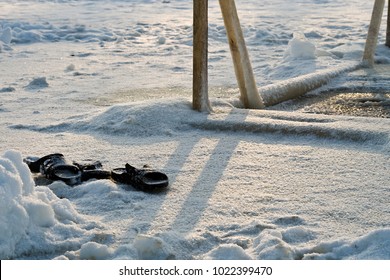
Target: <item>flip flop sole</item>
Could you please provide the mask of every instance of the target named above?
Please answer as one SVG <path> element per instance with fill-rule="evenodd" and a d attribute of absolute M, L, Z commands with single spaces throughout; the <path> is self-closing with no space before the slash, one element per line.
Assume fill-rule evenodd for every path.
<path fill-rule="evenodd" d="M 116 168 L 111 171 L 111 178 L 115 181 L 124 184 L 133 186 L 134 188 L 142 191 L 149 192 L 161 191 L 167 188 L 169 184 L 169 181 L 167 175 L 161 172 L 145 170 L 134 169 L 131 175 L 126 168 Z"/>
<path fill-rule="evenodd" d="M 71 186 L 76 185 L 81 183 L 82 179 L 82 173 L 76 166 L 70 165 L 58 165 L 53 167 L 50 171 L 50 173 L 46 175 L 47 178 L 53 180 L 60 180 Z"/>
<path fill-rule="evenodd" d="M 91 179 L 111 179 L 111 173 L 110 171 L 100 170 L 87 170 L 82 172 L 81 180 L 84 182 L 85 181 L 87 181 Z"/>

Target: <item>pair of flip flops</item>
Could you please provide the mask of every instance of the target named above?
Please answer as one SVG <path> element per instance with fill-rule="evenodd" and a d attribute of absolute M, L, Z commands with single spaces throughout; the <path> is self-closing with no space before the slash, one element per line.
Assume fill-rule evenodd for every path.
<path fill-rule="evenodd" d="M 167 175 L 161 172 L 152 169 L 147 166 L 139 169 L 134 167 L 127 163 L 124 168 L 116 168 L 110 171 L 104 170 L 101 163 L 98 161 L 91 164 L 81 164 L 67 161 L 63 154 L 55 153 L 40 158 L 38 157 L 28 157 L 23 160 L 28 166 L 31 172 L 41 174 L 50 180 L 60 180 L 71 186 L 73 186 L 92 179 L 111 179 L 115 182 L 133 186 L 136 189 L 148 192 L 164 190 L 169 185 L 169 181 Z"/>

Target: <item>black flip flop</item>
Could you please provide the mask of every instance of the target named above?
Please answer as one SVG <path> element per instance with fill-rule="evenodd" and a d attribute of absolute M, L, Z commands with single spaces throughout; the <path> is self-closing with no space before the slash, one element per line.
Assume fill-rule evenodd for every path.
<path fill-rule="evenodd" d="M 60 180 L 71 186 L 79 184 L 82 182 L 87 181 L 91 179 L 109 179 L 111 176 L 111 172 L 102 170 L 102 164 L 98 161 L 91 164 L 79 164 L 74 162 L 70 163 L 66 160 L 63 154 L 58 153 L 54 153 L 40 158 L 38 157 L 28 157 L 23 160 L 28 166 L 31 172 L 36 173 L 40 173 L 48 179 L 53 180 Z"/>
<path fill-rule="evenodd" d="M 127 184 L 132 186 L 136 189 L 147 192 L 152 192 L 159 191 L 163 190 L 167 188 L 169 184 L 169 180 L 166 174 L 149 168 L 145 165 L 143 169 L 138 169 L 126 163 L 125 168 L 116 168 L 111 171 L 111 178 L 115 181 L 120 183 Z"/>
<path fill-rule="evenodd" d="M 136 189 L 148 192 L 161 191 L 168 187 L 169 183 L 167 175 L 161 172 L 157 171 L 145 166 L 141 169 L 138 169 L 128 164 L 125 165 L 125 168 L 117 168 L 110 171 L 103 170 L 101 162 L 98 161 L 91 164 L 79 164 L 75 162 L 69 163 L 65 158 L 63 154 L 55 153 L 40 158 L 36 157 L 28 157 L 23 160 L 25 162 L 33 173 L 40 173 L 50 180 L 60 180 L 71 186 L 76 185 L 91 179 L 111 179 L 117 182 L 133 186 Z"/>
<path fill-rule="evenodd" d="M 71 186 L 81 183 L 82 176 L 82 172 L 79 167 L 73 164 L 67 162 L 62 154 L 54 154 L 44 160 L 40 166 L 40 173 L 50 180 L 60 180 Z"/>
<path fill-rule="evenodd" d="M 47 160 L 56 157 L 64 157 L 63 154 L 58 153 L 54 153 L 43 157 L 28 157 L 23 160 L 28 166 L 31 172 L 35 173 L 39 173 L 41 168 L 41 165 Z"/>
<path fill-rule="evenodd" d="M 75 164 L 82 172 L 81 182 L 82 181 L 87 181 L 91 179 L 111 179 L 111 172 L 102 169 L 102 163 L 99 161 L 97 161 L 91 164 L 81 164 L 74 162 L 74 166 Z"/>

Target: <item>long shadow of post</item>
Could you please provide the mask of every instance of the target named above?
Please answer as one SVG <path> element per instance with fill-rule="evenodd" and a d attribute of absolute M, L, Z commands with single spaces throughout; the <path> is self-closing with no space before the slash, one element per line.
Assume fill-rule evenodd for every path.
<path fill-rule="evenodd" d="M 186 232 L 193 230 L 201 218 L 208 205 L 209 201 L 212 196 L 228 165 L 230 160 L 234 154 L 235 149 L 241 140 L 235 137 L 221 137 L 209 158 L 208 162 L 205 165 L 199 177 L 192 188 L 175 220 L 172 224 L 172 228 L 179 228 Z M 226 119 L 226 121 L 233 117 L 236 122 L 238 117 L 243 122 L 245 121 L 247 114 L 230 114 Z"/>
<path fill-rule="evenodd" d="M 180 141 L 177 147 L 166 164 L 165 169 L 176 170 L 178 171 L 174 172 L 170 172 L 169 177 L 170 185 L 172 186 L 176 185 L 177 178 L 180 173 L 183 169 L 189 155 L 199 141 L 200 141 L 201 137 L 195 137 L 185 141 Z M 133 235 L 128 233 L 132 232 L 138 234 L 139 233 L 146 233 L 150 231 L 153 226 L 153 222 L 158 219 L 159 213 L 161 213 L 164 204 L 167 199 L 168 193 L 162 193 L 160 194 L 153 194 L 151 195 L 164 196 L 164 198 L 156 199 L 151 200 L 154 204 L 152 208 L 148 211 L 148 216 L 142 216 L 140 220 L 133 222 L 133 226 L 137 227 L 135 232 L 133 232 L 136 229 L 129 224 L 128 228 L 128 232 L 124 233 L 121 237 L 127 239 Z M 142 223 L 142 229 L 139 228 L 139 223 Z"/>
<path fill-rule="evenodd" d="M 181 207 L 177 215 L 173 221 L 169 221 L 164 225 L 167 229 L 172 228 L 181 233 L 187 233 L 194 229 L 201 218 L 208 205 L 208 203 L 213 194 L 227 167 L 231 158 L 234 154 L 234 151 L 241 140 L 235 137 L 224 137 L 225 131 L 221 136 L 199 176 L 196 180 Z M 170 183 L 172 186 L 180 184 L 176 179 L 184 169 L 185 164 L 198 143 L 206 137 L 203 133 L 197 137 L 180 139 L 179 144 L 167 163 L 165 169 L 172 169 L 178 172 L 170 174 Z M 168 197 L 164 199 L 153 200 L 155 204 L 152 211 L 149 211 L 147 217 L 142 216 L 142 220 L 134 221 L 139 233 L 146 233 L 152 230 L 154 222 L 158 220 L 161 212 Z M 246 119 L 247 113 L 237 114 L 232 113 L 224 121 L 232 120 L 242 122 Z M 126 239 L 131 238 L 132 234 L 128 234 L 135 229 L 129 225 L 128 229 L 129 231 L 122 236 Z M 141 221 L 142 229 L 138 228 Z M 169 196 L 166 194 L 156 194 Z M 208 120 L 204 120 L 206 124 Z"/>

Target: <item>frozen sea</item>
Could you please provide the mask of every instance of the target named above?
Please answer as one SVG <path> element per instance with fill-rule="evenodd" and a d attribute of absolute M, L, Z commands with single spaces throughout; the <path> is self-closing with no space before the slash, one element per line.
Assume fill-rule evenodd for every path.
<path fill-rule="evenodd" d="M 178 260 L 317 259 L 390 259 L 390 165 L 390 118 L 308 112 L 307 108 L 296 109 L 288 102 L 261 110 L 247 110 L 242 108 L 218 1 L 209 1 L 209 76 L 210 98 L 214 111 L 210 115 L 191 110 L 192 62 L 192 0 L 75 1 L 0 1 L 0 259 L 174 259 Z M 328 72 L 360 63 L 374 1 L 308 0 L 280 1 L 237 0 L 236 4 L 259 90 L 304 75 Z M 28 156 L 42 156 L 55 152 L 63 153 L 68 159 L 80 162 L 101 161 L 106 169 L 121 167 L 127 162 L 138 167 L 148 164 L 166 173 L 171 181 L 167 191 L 155 195 L 107 180 L 91 181 L 72 187 L 59 181 L 49 182 L 34 178 L 22 160 Z M 368 92 L 388 106 L 390 80 L 373 78 L 360 72 L 340 74 L 320 90 L 310 93 L 315 97 L 326 91 Z M 390 61 L 390 52 L 383 44 L 385 27 L 383 23 L 375 60 L 385 67 Z"/>

